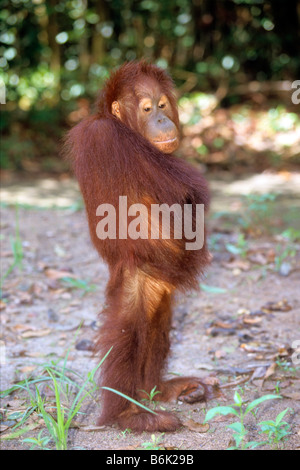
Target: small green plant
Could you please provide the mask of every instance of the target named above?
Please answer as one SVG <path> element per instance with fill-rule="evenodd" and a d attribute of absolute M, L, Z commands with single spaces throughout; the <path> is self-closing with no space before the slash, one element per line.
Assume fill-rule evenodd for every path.
<path fill-rule="evenodd" d="M 245 238 L 244 234 L 239 234 L 238 237 L 237 241 L 235 245 L 233 244 L 228 243 L 225 245 L 227 250 L 228 251 L 233 254 L 236 255 L 240 256 L 244 258 L 246 257 L 249 249 L 249 245 L 247 240 Z"/>
<path fill-rule="evenodd" d="M 300 230 L 298 230 L 292 227 L 290 227 L 283 232 L 282 232 L 281 236 L 288 241 L 293 243 L 298 242 L 300 241 Z"/>
<path fill-rule="evenodd" d="M 140 390 L 148 397 L 142 399 L 141 401 L 146 402 L 144 401 L 149 401 L 149 403 L 154 405 L 155 406 L 156 406 L 156 402 L 154 401 L 154 397 L 162 392 L 156 390 L 156 386 L 154 386 L 152 390 L 148 393 L 144 390 Z"/>
<path fill-rule="evenodd" d="M 277 394 L 280 394 L 280 388 L 281 384 L 280 381 L 277 381 L 275 385 L 275 390 Z"/>
<path fill-rule="evenodd" d="M 291 427 L 288 423 L 282 420 L 283 418 L 290 409 L 288 408 L 283 411 L 276 417 L 275 421 L 271 420 L 263 421 L 258 424 L 261 428 L 260 434 L 265 434 L 269 440 L 267 441 L 273 448 L 277 449 L 279 448 L 280 442 L 284 442 L 291 433 L 290 431 Z"/>
<path fill-rule="evenodd" d="M 20 419 L 17 424 L 13 427 L 14 430 L 18 428 L 23 429 L 22 426 L 27 422 L 29 418 L 34 413 L 38 413 L 36 414 L 40 415 L 42 410 L 41 405 L 41 403 L 44 404 L 46 400 L 46 398 L 41 398 L 41 397 L 38 393 L 38 389 L 36 385 L 35 386 L 35 393 L 32 392 L 30 388 L 29 381 L 25 380 L 25 384 L 19 387 L 27 391 L 30 403 L 28 407 L 26 408 L 25 412 L 20 415 L 19 417 Z M 9 419 L 12 419 L 11 415 Z"/>
<path fill-rule="evenodd" d="M 276 248 L 277 255 L 275 257 L 275 269 L 276 271 L 280 271 L 282 264 L 289 258 L 293 258 L 296 254 L 296 247 L 292 245 L 286 246 L 288 247 L 283 247 L 279 244 Z"/>
<path fill-rule="evenodd" d="M 267 227 L 266 227 L 272 215 L 274 206 L 274 201 L 276 200 L 277 194 L 267 193 L 265 194 L 251 194 L 247 195 L 245 200 L 243 214 L 240 220 L 242 227 L 246 230 L 251 229 L 257 233 L 261 233 L 265 231 Z"/>
<path fill-rule="evenodd" d="M 127 428 L 125 430 L 121 431 L 121 436 L 124 437 L 131 433 L 132 432 L 131 429 Z"/>
<path fill-rule="evenodd" d="M 277 366 L 281 369 L 286 372 L 293 373 L 298 372 L 296 371 L 300 369 L 297 367 L 293 367 L 288 361 L 278 358 L 276 361 Z"/>
<path fill-rule="evenodd" d="M 143 450 L 163 450 L 162 443 L 162 439 L 164 435 L 165 434 L 158 435 L 160 436 L 155 436 L 153 433 L 151 436 L 151 441 L 143 443 L 142 442 L 142 446 Z"/>
<path fill-rule="evenodd" d="M 47 446 L 51 439 L 49 436 L 42 436 L 43 432 L 44 434 L 44 429 L 38 434 L 37 438 L 27 438 L 22 440 L 23 443 L 33 444 L 32 445 L 30 448 L 30 450 L 38 449 L 39 450 L 50 450 Z"/>
<path fill-rule="evenodd" d="M 241 395 L 236 391 L 234 395 L 234 404 L 227 406 L 221 406 L 210 409 L 206 414 L 205 418 L 204 423 L 212 419 L 217 415 L 227 415 L 232 414 L 238 417 L 240 420 L 227 426 L 230 429 L 234 432 L 233 437 L 235 442 L 235 446 L 230 447 L 229 450 L 238 450 L 253 449 L 258 446 L 262 444 L 254 441 L 246 442 L 246 436 L 248 432 L 244 424 L 244 420 L 248 413 L 253 412 L 258 405 L 267 400 L 274 399 L 278 399 L 282 397 L 275 395 L 266 395 L 255 400 L 250 403 L 246 406 L 242 399 Z"/>

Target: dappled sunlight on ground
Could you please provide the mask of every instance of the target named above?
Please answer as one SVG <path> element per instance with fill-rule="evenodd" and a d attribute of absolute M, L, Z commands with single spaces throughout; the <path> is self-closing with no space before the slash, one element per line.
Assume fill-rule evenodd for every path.
<path fill-rule="evenodd" d="M 73 206 L 81 197 L 79 193 L 77 182 L 72 179 L 67 179 L 62 181 L 52 178 L 48 178 L 30 181 L 19 181 L 15 183 L 1 186 L 0 194 L 1 202 L 7 204 L 14 204 L 44 208 L 49 208 L 54 207 L 63 208 Z"/>
<path fill-rule="evenodd" d="M 20 181 L 9 184 L 2 184 L 0 191 L 0 196 L 2 204 L 14 204 L 44 208 L 58 207 L 59 208 L 71 208 L 75 205 L 81 204 L 81 197 L 77 182 L 71 178 L 67 178 L 61 181 L 53 178 L 47 178 L 30 181 Z M 228 172 L 224 172 L 208 177 L 212 193 L 216 195 L 222 194 L 228 197 L 235 197 L 244 196 L 254 193 L 262 194 L 267 193 L 272 193 L 280 195 L 289 195 L 293 194 L 300 198 L 300 172 L 278 172 L 278 173 L 266 171 L 260 174 L 245 175 L 237 179 Z M 214 196 L 212 202 L 212 207 L 214 207 Z"/>
<path fill-rule="evenodd" d="M 241 177 L 236 180 L 222 182 L 220 188 L 220 181 L 212 179 L 211 182 L 211 189 L 219 191 L 222 187 L 222 191 L 228 195 L 247 195 L 253 193 L 263 194 L 265 193 L 288 194 L 298 194 L 300 197 L 300 173 L 280 172 L 278 173 L 268 172 L 267 171 L 260 174 L 250 175 Z"/>

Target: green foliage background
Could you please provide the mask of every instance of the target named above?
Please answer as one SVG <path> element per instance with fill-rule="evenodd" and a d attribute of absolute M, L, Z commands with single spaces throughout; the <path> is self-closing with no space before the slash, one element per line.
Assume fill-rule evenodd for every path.
<path fill-rule="evenodd" d="M 4 135 L 19 135 L 24 128 L 35 138 L 37 131 L 41 152 L 45 157 L 53 150 L 47 138 L 59 135 L 69 113 L 78 107 L 79 99 L 94 97 L 111 69 L 126 61 L 144 57 L 170 70 L 177 86 L 182 87 L 182 92 L 200 90 L 205 92 L 216 91 L 221 85 L 229 89 L 254 81 L 294 80 L 300 77 L 299 28 L 300 7 L 297 0 L 172 0 L 2 0 L 0 18 L 0 83 L 5 84 L 6 92 L 6 104 L 2 112 L 1 129 Z M 12 148 L 11 141 L 4 140 L 4 168 L 12 159 L 17 167 L 20 159 L 32 152 L 30 138 L 22 148 L 21 154 L 17 144 Z M 237 98 L 231 96 L 229 104 Z"/>

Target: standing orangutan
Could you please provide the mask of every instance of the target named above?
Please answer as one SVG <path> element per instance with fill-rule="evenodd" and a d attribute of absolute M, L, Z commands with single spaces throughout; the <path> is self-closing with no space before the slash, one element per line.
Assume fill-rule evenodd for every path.
<path fill-rule="evenodd" d="M 97 113 L 82 121 L 69 132 L 67 139 L 68 152 L 85 201 L 91 238 L 98 252 L 109 266 L 110 276 L 107 288 L 107 306 L 102 314 L 103 324 L 95 347 L 102 357 L 112 348 L 101 369 L 101 385 L 117 390 L 138 401 L 155 387 L 160 393 L 155 397 L 161 401 L 180 400 L 190 403 L 206 399 L 213 394 L 213 387 L 195 377 L 182 377 L 164 381 L 162 374 L 169 348 L 172 296 L 175 289 L 197 288 L 197 279 L 211 259 L 205 241 L 201 249 L 186 250 L 187 237 L 176 238 L 173 230 L 169 239 L 145 237 L 136 238 L 124 237 L 124 222 L 126 235 L 130 217 L 119 215 L 119 196 L 127 196 L 127 205 L 142 204 L 148 209 L 153 204 L 175 205 L 183 209 L 188 203 L 192 209 L 192 219 L 194 229 L 196 225 L 195 209 L 197 204 L 208 205 L 208 191 L 206 182 L 198 171 L 171 154 L 179 145 L 179 120 L 172 81 L 165 71 L 144 62 L 131 62 L 124 65 L 111 76 L 105 85 L 97 104 Z M 179 419 L 171 413 L 159 411 L 154 414 L 147 412 L 111 391 L 102 390 L 102 411 L 98 424 L 118 423 L 121 428 L 129 428 L 136 431 L 173 431 L 181 425 Z M 109 204 L 116 209 L 116 239 L 99 237 L 98 224 L 100 220 L 98 205 Z M 142 214 L 142 222 L 148 222 Z M 150 235 L 151 227 L 149 222 L 148 230 Z"/>

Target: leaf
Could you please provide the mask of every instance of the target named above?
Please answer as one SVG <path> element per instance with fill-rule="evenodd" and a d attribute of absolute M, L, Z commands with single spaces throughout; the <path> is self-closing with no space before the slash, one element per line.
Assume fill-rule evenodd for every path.
<path fill-rule="evenodd" d="M 4 425 L 0 424 L 0 433 L 4 432 L 5 431 L 11 427 L 7 425 Z"/>
<path fill-rule="evenodd" d="M 61 271 L 49 268 L 45 270 L 45 273 L 47 277 L 53 280 L 56 280 L 64 278 L 72 278 L 76 279 L 79 277 L 74 274 L 68 271 Z"/>
<path fill-rule="evenodd" d="M 258 317 L 244 317 L 246 318 L 242 318 L 244 319 L 242 320 L 244 324 L 254 325 L 258 324 L 262 322 L 262 318 Z"/>
<path fill-rule="evenodd" d="M 282 395 L 283 397 L 288 398 L 294 400 L 298 400 L 296 401 L 300 400 L 300 392 L 296 392 L 298 391 L 294 392 L 283 392 Z"/>
<path fill-rule="evenodd" d="M 284 299 L 277 302 L 273 302 L 271 301 L 266 303 L 261 309 L 263 312 L 267 313 L 271 312 L 276 311 L 286 312 L 292 310 L 293 307 L 288 303 L 287 299 Z"/>
<path fill-rule="evenodd" d="M 268 368 L 266 372 L 264 377 L 264 381 L 268 378 L 274 374 L 277 366 L 276 362 L 275 362 L 271 364 Z"/>
<path fill-rule="evenodd" d="M 132 398 L 118 391 L 108 387 L 104 386 L 103 385 L 102 389 L 108 390 L 128 400 L 138 406 L 142 408 L 151 413 L 156 415 L 157 413 L 145 406 L 140 403 Z"/>
<path fill-rule="evenodd" d="M 239 259 L 234 259 L 234 260 L 227 262 L 223 262 L 222 265 L 223 266 L 227 269 L 232 270 L 238 269 L 242 271 L 249 271 L 250 267 L 250 263 L 247 261 Z"/>
<path fill-rule="evenodd" d="M 91 425 L 85 425 L 83 426 L 79 425 L 80 431 L 89 432 L 93 432 L 102 431 L 107 429 L 106 426 L 102 425 L 101 426 Z"/>
<path fill-rule="evenodd" d="M 204 423 L 212 419 L 217 415 L 221 415 L 225 416 L 229 414 L 233 414 L 234 415 L 239 416 L 239 412 L 232 407 L 228 406 L 218 406 L 220 407 L 216 407 L 209 410 L 206 415 L 204 421 Z"/>
<path fill-rule="evenodd" d="M 262 442 L 251 441 L 245 444 L 245 449 L 252 448 L 250 449 L 255 449 L 257 447 L 265 444 L 266 443 Z"/>
<path fill-rule="evenodd" d="M 248 405 L 245 411 L 245 415 L 249 413 L 250 411 L 263 402 L 267 400 L 274 399 L 281 399 L 282 397 L 278 395 L 273 395 L 269 394 L 271 395 L 266 395 L 255 400 Z"/>
<path fill-rule="evenodd" d="M 282 419 L 285 415 L 290 409 L 288 408 L 286 409 L 277 415 L 279 416 L 276 417 L 276 420 L 275 423 L 277 427 L 278 425 L 281 421 Z"/>
<path fill-rule="evenodd" d="M 234 402 L 239 406 L 241 406 L 243 402 L 242 403 L 242 399 L 238 392 L 236 391 L 234 395 Z"/>
<path fill-rule="evenodd" d="M 236 422 L 234 423 L 233 423 L 227 426 L 227 427 L 240 434 L 241 433 L 243 432 L 243 427 L 241 422 Z"/>
<path fill-rule="evenodd" d="M 48 335 L 52 332 L 52 330 L 48 328 L 44 329 L 38 330 L 28 330 L 22 333 L 21 336 L 23 338 L 40 337 L 42 337 Z"/>
<path fill-rule="evenodd" d="M 240 248 L 239 248 L 232 244 L 228 243 L 226 245 L 227 252 L 228 251 L 233 254 L 235 255 L 239 255 L 240 253 Z"/>
<path fill-rule="evenodd" d="M 199 423 L 195 421 L 192 419 L 188 419 L 187 421 L 183 422 L 183 425 L 192 431 L 202 433 L 206 433 L 209 429 L 210 428 L 209 424 L 205 424 Z"/>
<path fill-rule="evenodd" d="M 227 289 L 211 286 L 205 285 L 207 284 L 200 283 L 200 285 L 201 289 L 205 292 L 218 294 L 222 294 L 227 292 Z"/>
<path fill-rule="evenodd" d="M 30 425 L 18 430 L 8 434 L 2 434 L 1 436 L 1 440 L 9 440 L 16 439 L 22 435 L 26 433 L 35 429 L 41 425 L 39 423 L 33 424 L 35 423 L 30 424 Z"/>

